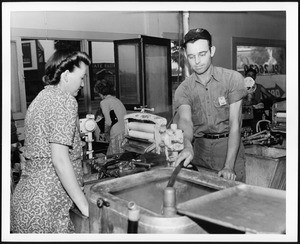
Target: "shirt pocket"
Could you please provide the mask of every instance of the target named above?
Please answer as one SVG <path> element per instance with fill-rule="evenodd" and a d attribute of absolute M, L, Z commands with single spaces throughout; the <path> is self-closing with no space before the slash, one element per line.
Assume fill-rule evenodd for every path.
<path fill-rule="evenodd" d="M 226 96 L 218 96 L 213 99 L 213 106 L 215 111 L 217 123 L 222 122 L 229 120 L 229 111 L 230 106 L 229 104 L 228 97 Z M 225 104 L 224 102 L 225 100 Z"/>

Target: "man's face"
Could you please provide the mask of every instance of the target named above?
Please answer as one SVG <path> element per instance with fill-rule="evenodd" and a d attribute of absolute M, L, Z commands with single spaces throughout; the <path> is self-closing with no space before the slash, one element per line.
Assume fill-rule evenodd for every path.
<path fill-rule="evenodd" d="M 200 39 L 192 43 L 187 43 L 186 46 L 186 56 L 189 63 L 191 67 L 194 71 L 196 74 L 200 75 L 206 72 L 210 66 L 211 65 L 211 61 L 215 51 L 215 47 L 211 47 L 211 50 L 209 47 L 208 41 L 206 40 Z"/>
<path fill-rule="evenodd" d="M 256 74 L 254 72 L 250 71 L 249 71 L 247 75 L 246 76 L 246 77 L 250 77 L 254 79 L 255 81 L 256 79 Z"/>

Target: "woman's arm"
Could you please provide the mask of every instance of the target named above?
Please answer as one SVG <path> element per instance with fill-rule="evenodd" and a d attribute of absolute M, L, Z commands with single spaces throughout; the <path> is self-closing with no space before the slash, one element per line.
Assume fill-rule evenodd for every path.
<path fill-rule="evenodd" d="M 51 148 L 52 158 L 53 164 L 59 178 L 63 186 L 73 201 L 82 213 L 82 214 L 89 217 L 89 211 L 88 202 L 81 188 L 78 183 L 75 175 L 74 170 L 69 157 L 69 151 L 67 146 L 65 145 L 55 143 L 51 143 Z"/>
<path fill-rule="evenodd" d="M 102 111 L 103 115 L 105 119 L 105 124 L 104 133 L 105 133 L 109 134 L 111 127 L 111 123 L 112 123 L 109 112 L 109 107 L 108 109 L 107 103 L 103 103 L 103 100 L 100 104 L 100 107 Z"/>
<path fill-rule="evenodd" d="M 105 127 L 107 127 L 111 126 L 111 122 L 112 124 L 111 120 L 109 112 L 110 112 L 109 107 L 108 108 L 107 103 L 104 103 L 103 100 L 100 104 L 100 107 L 102 111 L 103 115 L 105 119 Z"/>

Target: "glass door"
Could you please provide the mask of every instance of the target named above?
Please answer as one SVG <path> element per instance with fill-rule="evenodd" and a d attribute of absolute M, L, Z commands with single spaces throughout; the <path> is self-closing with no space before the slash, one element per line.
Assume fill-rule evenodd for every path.
<path fill-rule="evenodd" d="M 132 39 L 130 40 L 120 40 L 114 42 L 115 47 L 116 85 L 117 92 L 117 96 L 125 105 L 126 109 L 132 110 L 136 107 L 144 106 L 143 97 L 142 67 L 141 50 L 141 44 L 139 39 Z"/>
<path fill-rule="evenodd" d="M 154 113 L 160 116 L 167 118 L 168 121 L 172 116 L 172 90 L 171 67 L 171 42 L 169 39 L 146 36 L 141 36 L 140 38 L 114 41 L 115 49 L 116 77 L 117 95 L 128 110 L 132 110 L 136 107 L 141 107 L 154 108 Z"/>

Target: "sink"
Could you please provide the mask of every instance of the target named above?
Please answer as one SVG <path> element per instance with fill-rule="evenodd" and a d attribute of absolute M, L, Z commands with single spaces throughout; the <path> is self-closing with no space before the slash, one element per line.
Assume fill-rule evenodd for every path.
<path fill-rule="evenodd" d="M 178 229 L 174 226 L 172 231 L 184 231 L 184 233 L 204 233 L 204 231 L 191 220 L 188 217 L 179 215 L 171 221 L 167 220 L 162 214 L 163 200 L 163 192 L 174 169 L 173 167 L 157 167 L 148 171 L 108 180 L 96 183 L 90 189 L 89 197 L 90 211 L 90 223 L 89 225 L 90 233 L 127 233 L 128 219 L 128 202 L 134 202 L 139 206 L 141 218 L 139 222 L 139 233 L 149 233 L 149 230 L 153 231 L 153 226 L 150 228 L 148 224 L 144 222 L 147 219 L 151 218 L 151 224 L 155 218 L 156 223 L 166 221 L 169 223 L 184 222 L 185 228 Z M 226 180 L 209 171 L 195 171 L 183 168 L 179 173 L 175 182 L 174 187 L 176 191 L 176 204 L 182 203 L 192 199 L 200 197 L 226 188 L 235 186 L 241 184 L 238 182 Z M 108 206 L 103 206 L 99 207 L 99 199 L 108 203 Z M 160 225 L 158 232 L 163 233 L 163 225 Z"/>
<path fill-rule="evenodd" d="M 141 185 L 117 191 L 110 191 L 111 194 L 125 200 L 134 202 L 141 207 L 142 207 L 158 214 L 162 214 L 163 202 L 164 190 L 167 186 L 169 178 L 164 179 L 151 182 L 145 183 Z M 194 198 L 198 197 L 217 191 L 217 189 L 186 181 L 180 178 L 175 182 L 174 186 L 176 193 L 176 204 L 181 203 Z"/>

